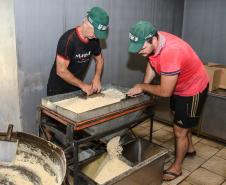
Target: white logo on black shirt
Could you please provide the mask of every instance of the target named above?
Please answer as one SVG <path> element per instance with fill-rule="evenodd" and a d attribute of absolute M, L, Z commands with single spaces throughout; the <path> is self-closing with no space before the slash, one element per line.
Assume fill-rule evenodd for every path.
<path fill-rule="evenodd" d="M 80 54 L 80 53 L 75 55 L 75 58 L 78 63 L 82 63 L 86 62 L 90 60 L 91 51 L 84 53 Z"/>

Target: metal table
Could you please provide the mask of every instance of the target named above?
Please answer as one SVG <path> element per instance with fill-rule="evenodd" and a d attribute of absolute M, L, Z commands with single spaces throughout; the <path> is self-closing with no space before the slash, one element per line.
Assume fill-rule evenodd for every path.
<path fill-rule="evenodd" d="M 120 131 L 127 128 L 132 128 L 149 118 L 150 120 L 150 136 L 149 140 L 152 141 L 153 119 L 154 114 L 152 109 L 154 102 L 149 98 L 145 97 L 142 101 L 138 98 L 129 100 L 129 103 L 125 107 L 125 102 L 118 105 L 114 109 L 110 106 L 111 107 L 103 107 L 102 110 L 97 110 L 95 116 L 96 117 L 91 117 L 87 114 L 80 116 L 72 114 L 71 113 L 53 106 L 49 104 L 49 100 L 54 101 L 60 97 L 71 97 L 74 93 L 68 93 L 68 94 L 50 97 L 45 98 L 43 104 L 37 108 L 37 123 L 40 127 L 40 133 L 43 133 L 44 137 L 48 140 L 47 133 L 45 127 L 51 132 L 57 135 L 62 139 L 62 146 L 65 147 L 65 152 L 72 151 L 73 149 L 73 154 L 72 159 L 69 160 L 67 165 L 68 171 L 72 170 L 74 179 L 74 185 L 79 185 L 79 180 L 78 176 L 82 174 L 79 173 L 79 160 L 78 156 L 79 152 L 79 146 L 85 143 L 102 138 L 109 135 Z M 116 120 L 124 118 L 125 122 L 124 124 L 118 124 L 118 126 L 110 129 L 99 132 L 95 132 L 90 135 L 80 138 L 75 139 L 74 135 L 80 131 L 87 130 L 87 129 L 107 124 L 106 127 L 112 121 Z M 67 128 L 65 132 L 60 131 L 59 129 L 51 126 L 48 121 L 49 118 L 56 121 L 59 125 L 63 125 Z M 137 117 L 133 117 L 136 112 L 143 113 L 135 116 Z M 108 111 L 103 114 L 103 110 L 108 110 Z M 131 120 L 127 119 L 130 117 L 134 118 Z M 99 130 L 99 127 L 96 129 Z"/>

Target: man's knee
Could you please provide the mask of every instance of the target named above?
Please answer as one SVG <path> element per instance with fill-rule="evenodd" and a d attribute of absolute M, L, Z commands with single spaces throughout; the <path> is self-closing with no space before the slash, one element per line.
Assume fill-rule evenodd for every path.
<path fill-rule="evenodd" d="M 187 137 L 189 129 L 185 128 L 177 127 L 179 126 L 174 125 L 174 133 L 176 138 L 182 138 Z"/>

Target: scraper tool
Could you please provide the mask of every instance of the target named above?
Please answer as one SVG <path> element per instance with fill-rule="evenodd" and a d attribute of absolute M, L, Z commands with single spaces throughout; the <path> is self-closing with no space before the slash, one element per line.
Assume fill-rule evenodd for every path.
<path fill-rule="evenodd" d="M 84 93 L 79 97 L 83 99 L 93 98 L 100 97 L 104 97 L 105 95 L 106 94 L 99 92 L 101 93 L 96 93 L 89 95 L 88 95 Z"/>

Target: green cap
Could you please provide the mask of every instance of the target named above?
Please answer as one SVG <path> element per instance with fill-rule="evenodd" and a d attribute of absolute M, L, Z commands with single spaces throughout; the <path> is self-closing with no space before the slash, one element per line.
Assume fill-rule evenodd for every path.
<path fill-rule="evenodd" d="M 140 21 L 136 23 L 131 27 L 129 34 L 129 46 L 128 51 L 132 53 L 137 53 L 143 46 L 145 41 L 149 40 L 151 38 L 155 35 L 157 31 L 155 27 L 150 23 L 146 21 Z"/>
<path fill-rule="evenodd" d="M 93 7 L 90 11 L 86 12 L 88 13 L 87 18 L 89 22 L 93 25 L 94 29 L 95 36 L 99 39 L 106 39 L 108 35 L 108 31 L 109 17 L 105 10 L 99 7 Z"/>

